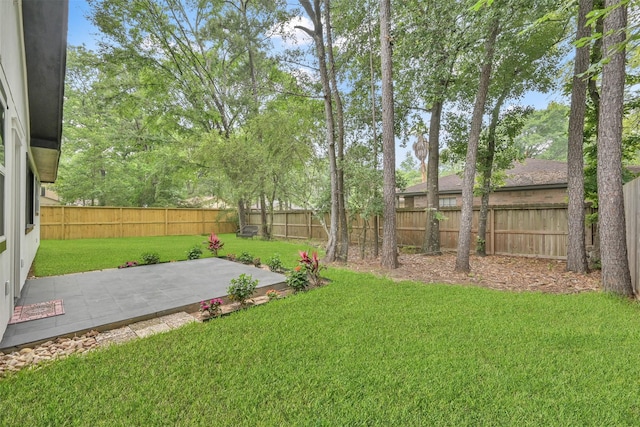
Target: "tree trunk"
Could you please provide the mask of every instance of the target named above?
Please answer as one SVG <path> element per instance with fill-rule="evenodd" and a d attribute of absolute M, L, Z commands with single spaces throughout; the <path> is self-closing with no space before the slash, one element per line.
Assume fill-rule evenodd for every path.
<path fill-rule="evenodd" d="M 330 4 L 330 0 L 325 0 L 325 5 L 324 12 L 326 39 L 326 46 L 329 78 L 331 87 L 332 99 L 335 104 L 335 128 L 336 132 L 335 137 L 336 146 L 337 178 L 338 228 L 339 239 L 336 260 L 343 262 L 347 262 L 349 241 L 344 185 L 344 117 L 343 106 L 336 76 L 334 55 L 333 54 L 333 42 L 331 22 Z"/>
<path fill-rule="evenodd" d="M 462 205 L 455 271 L 460 272 L 470 272 L 469 258 L 473 211 L 473 190 L 475 177 L 478 146 L 481 130 L 485 104 L 489 88 L 496 40 L 499 32 L 499 21 L 496 17 L 492 23 L 490 33 L 485 43 L 485 56 L 480 75 L 478 90 L 474 107 L 465 163 L 464 175 L 462 187 Z"/>
<path fill-rule="evenodd" d="M 604 33 L 603 50 L 609 62 L 605 63 L 602 70 L 601 108 L 599 120 L 598 139 L 598 163 L 599 223 L 602 264 L 602 281 L 604 290 L 626 296 L 632 296 L 634 292 L 632 286 L 627 254 L 625 214 L 622 187 L 622 151 L 621 147 L 625 73 L 625 49 L 619 46 L 625 41 L 626 17 L 626 5 L 620 5 L 620 0 L 605 0 L 605 8 L 613 8 L 604 20 Z"/>
<path fill-rule="evenodd" d="M 239 199 L 237 204 L 238 210 L 238 222 L 239 228 L 241 231 L 246 224 L 246 211 L 244 201 L 243 199 Z"/>
<path fill-rule="evenodd" d="M 482 167 L 482 190 L 481 203 L 478 222 L 478 235 L 476 249 L 476 254 L 480 256 L 486 256 L 486 235 L 489 201 L 491 190 L 492 171 L 495 155 L 495 138 L 496 130 L 499 119 L 500 110 L 506 98 L 508 90 L 500 95 L 493 109 L 491 120 L 489 127 L 487 145 L 487 150 Z"/>
<path fill-rule="evenodd" d="M 584 184 L 584 153 L 583 146 L 586 103 L 587 79 L 583 75 L 589 67 L 589 43 L 581 47 L 577 47 L 574 68 L 574 74 L 572 83 L 571 106 L 569 121 L 568 150 L 568 231 L 567 270 L 583 274 L 588 272 L 585 238 L 585 212 L 584 201 L 585 197 Z M 578 40 L 591 35 L 590 26 L 586 25 L 587 19 L 586 15 L 593 9 L 593 0 L 580 0 L 579 5 L 576 38 Z"/>
<path fill-rule="evenodd" d="M 383 240 L 381 260 L 382 267 L 389 269 L 394 269 L 398 267 L 397 254 L 395 188 L 395 145 L 394 122 L 393 78 L 392 63 L 392 43 L 390 31 L 391 27 L 391 7 L 390 0 L 380 0 L 380 29 L 381 51 L 382 83 L 382 116 L 383 138 L 383 189 L 384 209 Z"/>
<path fill-rule="evenodd" d="M 267 213 L 266 200 L 264 192 L 260 192 L 260 212 L 261 216 L 262 238 L 268 241 L 270 238 L 270 234 L 267 219 Z"/>
<path fill-rule="evenodd" d="M 423 252 L 428 255 L 441 255 L 440 244 L 440 235 L 438 214 L 439 210 L 439 182 L 438 178 L 439 158 L 439 140 L 441 117 L 443 105 L 443 101 L 439 100 L 432 105 L 431 112 L 429 134 L 429 143 L 427 171 L 427 215 L 425 231 L 425 238 L 423 246 Z"/>
<path fill-rule="evenodd" d="M 371 25 L 372 19 L 368 19 L 369 23 L 368 28 L 369 32 L 370 52 L 369 56 L 370 76 L 370 86 L 371 106 L 372 126 L 371 124 L 372 134 L 373 163 L 375 171 L 378 172 L 378 154 L 377 131 L 376 102 L 375 79 L 375 70 L 373 56 L 373 41 Z M 379 238 L 379 216 L 377 212 L 373 216 L 373 234 L 372 238 L 373 242 L 373 258 L 377 258 L 379 250 L 378 244 Z M 377 184 L 374 188 L 374 200 L 376 200 L 379 196 Z"/>
<path fill-rule="evenodd" d="M 295 27 L 304 31 L 314 39 L 323 92 L 326 127 L 326 132 L 330 170 L 331 204 L 329 231 L 328 241 L 325 256 L 326 262 L 333 262 L 337 259 L 339 215 L 339 207 L 338 170 L 336 157 L 335 134 L 335 127 L 333 113 L 332 95 L 329 75 L 327 67 L 324 36 L 321 12 L 321 0 L 313 0 L 313 7 L 309 0 L 298 0 L 312 21 L 314 26 L 313 30 L 300 26 Z"/>

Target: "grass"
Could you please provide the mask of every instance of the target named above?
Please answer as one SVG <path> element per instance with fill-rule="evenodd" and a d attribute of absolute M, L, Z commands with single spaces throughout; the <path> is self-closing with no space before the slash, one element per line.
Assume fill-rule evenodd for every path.
<path fill-rule="evenodd" d="M 114 239 L 45 240 L 41 242 L 34 264 L 34 272 L 37 277 L 59 275 L 71 273 L 114 268 L 128 261 L 141 261 L 141 255 L 146 252 L 155 252 L 159 254 L 161 262 L 187 260 L 187 250 L 199 245 L 203 250 L 203 258 L 212 256 L 205 246 L 208 236 L 177 236 L 145 237 Z M 275 253 L 279 253 L 285 267 L 293 267 L 297 263 L 299 250 L 318 250 L 306 242 L 293 243 L 236 238 L 235 234 L 221 234 L 220 239 L 225 245 L 219 252 L 219 256 L 233 253 L 237 255 L 244 251 L 260 259 L 264 264 Z"/>
<path fill-rule="evenodd" d="M 386 279 L 331 268 L 325 272 L 333 281 L 329 286 L 233 314 L 224 318 L 71 358 L 0 380 L 0 425 L 140 425 L 305 426 L 558 425 L 640 425 L 640 362 L 639 308 L 630 302 L 599 293 L 564 295 L 501 292 L 472 287 L 395 283 Z"/>

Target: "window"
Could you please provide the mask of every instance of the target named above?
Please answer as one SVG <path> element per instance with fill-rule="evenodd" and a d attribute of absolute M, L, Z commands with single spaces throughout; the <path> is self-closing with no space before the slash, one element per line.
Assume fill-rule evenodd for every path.
<path fill-rule="evenodd" d="M 457 201 L 456 197 L 443 197 L 439 199 L 439 206 L 442 207 L 453 207 L 457 206 Z"/>
<path fill-rule="evenodd" d="M 35 177 L 31 169 L 28 156 L 27 155 L 26 172 L 26 185 L 25 208 L 25 222 L 27 231 L 31 230 L 34 224 L 35 200 Z"/>

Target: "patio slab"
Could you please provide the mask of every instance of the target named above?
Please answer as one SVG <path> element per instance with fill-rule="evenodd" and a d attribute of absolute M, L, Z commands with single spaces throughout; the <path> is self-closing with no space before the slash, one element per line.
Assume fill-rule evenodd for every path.
<path fill-rule="evenodd" d="M 285 276 L 265 270 L 217 258 L 202 259 L 120 269 L 113 269 L 51 277 L 28 279 L 24 287 L 17 305 L 27 305 L 55 299 L 63 299 L 66 314 L 9 325 L 0 342 L 0 350 L 12 349 L 44 342 L 58 337 L 85 333 L 90 330 L 105 331 L 140 321 L 186 310 L 197 310 L 198 303 L 205 299 L 226 297 L 230 280 L 244 273 L 259 281 L 257 295 L 271 288 L 283 288 L 285 281 Z"/>

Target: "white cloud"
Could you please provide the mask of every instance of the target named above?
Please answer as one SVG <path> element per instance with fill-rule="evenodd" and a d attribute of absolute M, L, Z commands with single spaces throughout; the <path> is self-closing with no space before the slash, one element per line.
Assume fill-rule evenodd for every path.
<path fill-rule="evenodd" d="M 309 18 L 297 16 L 278 26 L 271 29 L 271 33 L 274 38 L 281 40 L 283 46 L 287 47 L 304 46 L 312 43 L 312 38 L 305 32 L 294 27 L 298 26 L 302 26 L 313 30 L 313 23 Z"/>

